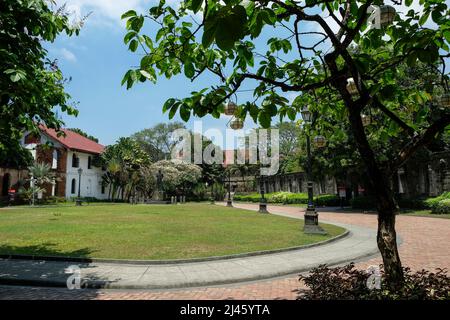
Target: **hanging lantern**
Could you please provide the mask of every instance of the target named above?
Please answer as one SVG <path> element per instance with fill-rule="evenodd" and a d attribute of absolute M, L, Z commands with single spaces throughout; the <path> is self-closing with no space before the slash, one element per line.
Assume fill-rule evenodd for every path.
<path fill-rule="evenodd" d="M 230 123 L 230 127 L 234 130 L 238 130 L 243 128 L 244 122 L 240 119 L 237 118 L 233 119 Z"/>
<path fill-rule="evenodd" d="M 316 136 L 315 136 L 313 140 L 314 141 L 314 145 L 318 148 L 322 148 L 326 146 L 326 138 L 324 136 L 320 135 Z"/>
<path fill-rule="evenodd" d="M 358 95 L 358 90 L 355 82 L 353 78 L 349 78 L 348 80 L 347 78 L 347 85 L 346 87 L 348 92 L 353 96 Z"/>
<path fill-rule="evenodd" d="M 389 5 L 384 5 L 380 6 L 380 24 L 382 27 L 386 27 L 392 24 L 395 18 L 396 12 L 395 8 Z"/>
<path fill-rule="evenodd" d="M 367 126 L 371 124 L 371 117 L 366 115 L 362 115 L 361 117 L 363 126 Z"/>
<path fill-rule="evenodd" d="M 225 106 L 224 110 L 224 114 L 230 116 L 234 115 L 237 109 L 237 105 L 233 102 L 231 101 L 230 100 L 226 106 Z"/>
<path fill-rule="evenodd" d="M 450 108 L 450 93 L 444 93 L 443 95 L 438 98 L 438 105 L 442 108 Z"/>
<path fill-rule="evenodd" d="M 311 117 L 312 115 L 307 106 L 306 105 L 304 106 L 303 107 L 301 111 L 301 115 L 303 119 L 305 122 L 309 122 L 311 121 Z"/>

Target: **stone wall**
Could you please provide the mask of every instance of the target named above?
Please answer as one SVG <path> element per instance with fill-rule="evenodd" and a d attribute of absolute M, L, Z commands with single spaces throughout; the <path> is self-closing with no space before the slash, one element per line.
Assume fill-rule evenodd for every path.
<path fill-rule="evenodd" d="M 298 172 L 296 173 L 279 174 L 271 176 L 267 176 L 263 178 L 266 193 L 267 192 L 276 192 L 283 191 L 297 193 L 307 193 L 307 178 L 305 172 Z M 337 192 L 336 182 L 334 178 L 327 177 L 319 181 L 314 181 L 313 186 L 314 194 L 336 194 Z M 259 191 L 259 179 L 258 177 L 257 186 L 257 191 Z"/>

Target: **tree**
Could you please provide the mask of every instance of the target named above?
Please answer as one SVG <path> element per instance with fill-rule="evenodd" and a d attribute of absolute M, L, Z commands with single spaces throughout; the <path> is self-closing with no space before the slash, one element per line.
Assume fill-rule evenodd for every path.
<path fill-rule="evenodd" d="M 52 171 L 50 165 L 42 162 L 35 162 L 34 164 L 28 167 L 28 171 L 29 177 L 28 181 L 30 181 L 30 186 L 28 189 L 22 188 L 18 192 L 26 199 L 30 201 L 30 204 L 34 205 L 34 202 L 36 193 L 45 192 L 44 184 L 53 183 L 55 179 L 55 175 Z"/>
<path fill-rule="evenodd" d="M 80 135 L 85 137 L 93 141 L 98 143 L 99 142 L 98 138 L 94 137 L 95 136 L 90 135 L 78 128 L 69 128 L 71 129 L 67 129 L 69 130 L 76 133 L 80 134 Z"/>
<path fill-rule="evenodd" d="M 102 164 L 106 167 L 107 171 L 104 175 L 103 179 L 103 183 L 111 185 L 110 194 L 112 201 L 116 198 L 117 193 L 120 189 L 122 201 L 126 198 L 129 199 L 134 192 L 135 188 L 139 182 L 135 173 L 140 171 L 144 167 L 150 165 L 150 159 L 146 152 L 142 150 L 139 144 L 131 138 L 126 138 L 122 137 L 113 145 L 107 146 L 101 157 Z"/>
<path fill-rule="evenodd" d="M 184 124 L 179 122 L 174 122 L 170 123 L 160 123 L 150 128 L 142 130 L 132 135 L 132 139 L 138 142 L 142 149 L 147 152 L 150 156 L 153 162 L 170 158 L 170 153 L 172 149 L 176 142 L 171 139 L 171 134 L 174 130 L 178 129 L 185 128 Z"/>
<path fill-rule="evenodd" d="M 421 0 L 422 10 L 410 9 L 401 19 L 397 14 L 394 22 L 375 25 L 369 19 L 370 5 L 384 5 L 381 0 L 359 2 L 352 0 L 343 2 L 322 0 L 292 1 L 270 0 L 239 1 L 185 0 L 175 9 L 161 1 L 144 16 L 130 10 L 122 16 L 127 22 L 128 32 L 124 39 L 133 53 L 140 47 L 144 51 L 139 68 L 128 70 L 122 82 L 130 89 L 138 81 L 157 81 L 157 72 L 167 78 L 183 73 L 192 82 L 205 72 L 218 78 L 218 85 L 192 92 L 191 96 L 183 99 L 170 98 L 163 107 L 171 119 L 178 111 L 183 120 L 187 121 L 191 115 L 202 117 L 208 114 L 219 118 L 224 103 L 244 85 L 255 85 L 254 92 L 255 99 L 239 106 L 238 116 L 244 118 L 248 115 L 265 127 L 269 127 L 273 117 L 278 116 L 294 120 L 301 107 L 307 104 L 313 112 L 327 115 L 338 121 L 346 120 L 365 168 L 377 200 L 378 220 L 377 244 L 382 256 L 387 281 L 393 289 L 402 286 L 404 278 L 396 241 L 395 218 L 398 209 L 389 182 L 390 178 L 405 161 L 430 142 L 450 124 L 450 111 L 437 103 L 434 97 L 448 91 L 448 75 L 444 73 L 445 59 L 449 57 L 450 23 L 448 8 L 444 0 Z M 400 65 L 405 64 L 412 68 L 419 61 L 434 67 L 440 62 L 441 77 L 434 79 L 428 90 L 417 91 L 412 85 L 408 90 L 398 87 Z M 369 143 L 370 129 L 363 127 L 362 115 L 370 109 L 377 110 L 382 118 L 380 138 L 384 141 L 390 137 L 402 145 L 399 152 L 382 161 L 376 155 L 376 144 Z M 263 37 L 262 29 L 267 26 L 274 28 L 276 35 L 268 40 L 261 54 L 252 40 Z M 146 19 L 157 24 L 158 30 L 153 38 L 140 33 Z M 292 105 L 284 95 L 289 91 L 299 95 Z M 355 81 L 356 91 L 347 85 L 351 77 Z M 195 13 L 201 22 L 190 22 Z M 404 0 L 407 7 L 411 6 L 412 0 Z M 313 32 L 307 24 L 314 24 L 316 28 Z M 332 24 L 337 24 L 337 31 L 333 30 Z"/>
<path fill-rule="evenodd" d="M 47 57 L 47 51 L 44 47 L 44 42 L 53 42 L 59 34 L 64 33 L 70 36 L 78 33 L 83 21 L 81 21 L 76 25 L 70 25 L 64 6 L 56 10 L 52 10 L 53 1 L 37 0 L 3 0 L 0 4 L 0 144 L 0 159 L 14 158 L 22 149 L 19 142 L 20 138 L 24 131 L 30 130 L 38 133 L 38 124 L 43 124 L 49 128 L 59 129 L 63 123 L 56 115 L 55 107 L 59 107 L 64 112 L 70 115 L 76 115 L 77 111 L 70 102 L 70 97 L 64 90 L 65 80 L 55 61 L 50 61 Z"/>
<path fill-rule="evenodd" d="M 162 187 L 165 192 L 169 194 L 185 194 L 195 186 L 201 177 L 202 171 L 200 167 L 194 164 L 186 163 L 180 160 L 162 160 L 155 163 L 150 166 L 150 167 L 155 177 L 160 170 L 163 175 Z"/>

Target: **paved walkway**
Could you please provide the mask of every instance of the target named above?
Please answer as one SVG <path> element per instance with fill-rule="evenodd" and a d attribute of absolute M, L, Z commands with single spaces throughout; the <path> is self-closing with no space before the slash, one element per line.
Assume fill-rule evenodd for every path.
<path fill-rule="evenodd" d="M 295 299 L 297 290 L 302 286 L 297 276 L 288 276 L 282 278 L 239 284 L 186 289 L 168 290 L 72 290 L 51 288 L 0 286 L 0 298 L 13 299 L 19 298 L 32 299 L 161 299 Z M 403 263 L 415 270 L 424 268 L 432 270 L 437 267 L 443 267 L 450 268 L 450 252 L 448 244 L 450 239 L 450 219 L 444 219 L 404 216 L 398 216 L 397 228 L 403 242 L 400 248 L 400 253 Z M 320 212 L 320 220 L 336 223 L 349 224 L 372 228 L 376 227 L 376 215 L 329 212 Z M 271 212 L 287 215 L 302 216 L 301 209 L 293 207 L 282 207 L 268 206 Z M 364 262 L 358 263 L 356 267 L 365 268 L 370 265 L 380 263 L 380 258 L 376 257 Z M 255 209 L 253 205 L 237 205 L 242 208 Z"/>
<path fill-rule="evenodd" d="M 350 231 L 349 235 L 335 241 L 321 245 L 277 253 L 220 260 L 172 264 L 132 264 L 100 263 L 96 262 L 80 264 L 72 262 L 51 261 L 15 260 L 0 259 L 0 283 L 7 283 L 67 287 L 66 281 L 69 275 L 64 271 L 72 265 L 77 265 L 80 269 L 81 277 L 91 288 L 144 289 L 164 289 L 193 287 L 235 283 L 265 279 L 308 271 L 313 267 L 322 264 L 335 265 L 372 256 L 378 253 L 375 241 L 376 234 L 373 229 L 349 224 L 335 223 Z M 300 215 L 285 214 L 284 215 L 300 218 Z"/>

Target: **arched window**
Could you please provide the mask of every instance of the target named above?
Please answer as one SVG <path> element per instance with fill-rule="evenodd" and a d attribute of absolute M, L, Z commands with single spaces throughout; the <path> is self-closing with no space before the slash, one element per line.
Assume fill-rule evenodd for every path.
<path fill-rule="evenodd" d="M 76 178 L 72 179 L 71 184 L 71 193 L 74 194 L 76 193 L 76 179 L 74 179 Z"/>
<path fill-rule="evenodd" d="M 92 160 L 90 155 L 88 158 L 88 169 L 91 169 L 91 162 Z"/>
<path fill-rule="evenodd" d="M 55 148 L 55 150 L 53 150 L 52 159 L 52 169 L 57 169 L 58 165 L 58 152 Z"/>
<path fill-rule="evenodd" d="M 79 167 L 79 159 L 75 153 L 74 153 L 72 157 L 72 167 L 77 168 Z"/>

